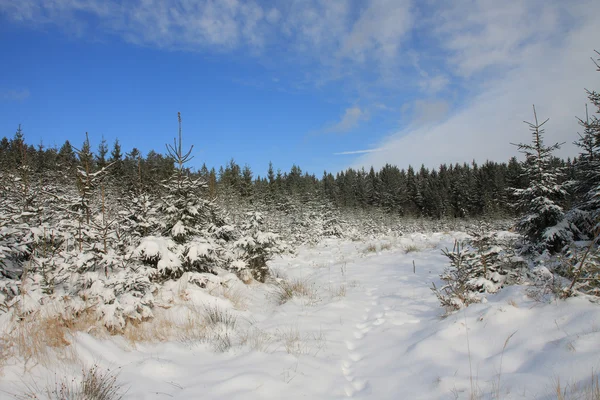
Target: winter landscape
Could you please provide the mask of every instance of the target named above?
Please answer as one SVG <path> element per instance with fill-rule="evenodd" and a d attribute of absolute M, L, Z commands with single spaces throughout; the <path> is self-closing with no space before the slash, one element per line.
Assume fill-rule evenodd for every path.
<path fill-rule="evenodd" d="M 501 6 L 478 1 L 422 8 L 411 2 L 226 2 L 196 1 L 119 3 L 119 1 L 0 2 L 0 32 L 11 38 L 0 49 L 20 55 L 45 54 L 45 62 L 7 67 L 8 84 L 0 80 L 0 218 L 0 399 L 97 400 L 138 399 L 481 399 L 600 400 L 600 53 L 587 46 L 600 36 L 593 17 L 596 2 L 511 2 Z M 338 122 L 330 122 L 327 110 L 344 95 L 347 103 Z M 541 70 L 547 47 L 556 51 L 555 67 Z M 276 137 L 275 131 L 287 127 L 302 140 Z M 388 125 L 394 111 L 411 122 Z M 577 115 L 567 115 L 574 100 L 585 105 Z M 205 85 L 208 100 L 197 101 L 195 92 Z M 523 30 L 517 22 L 532 19 L 537 27 Z M 561 95 L 550 98 L 540 77 Z M 513 114 L 523 99 L 537 103 Z M 31 85 L 32 89 L 4 89 L 11 84 Z M 239 107 L 235 117 L 217 108 Z M 321 129 L 302 125 L 315 117 Z M 104 133 L 120 126 L 121 138 Z M 401 129 L 400 133 L 378 136 L 385 129 Z M 391 93 L 403 92 L 403 101 L 392 100 Z M 295 120 L 291 109 L 306 110 Z M 359 149 L 339 149 L 340 142 Z M 78 129 L 89 122 L 90 133 Z M 168 118 L 153 113 L 171 111 Z"/>

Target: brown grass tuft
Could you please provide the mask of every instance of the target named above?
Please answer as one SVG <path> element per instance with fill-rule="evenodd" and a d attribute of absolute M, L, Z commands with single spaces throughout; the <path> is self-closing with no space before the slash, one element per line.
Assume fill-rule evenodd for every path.
<path fill-rule="evenodd" d="M 316 301 L 317 295 L 316 291 L 313 286 L 309 284 L 306 280 L 298 279 L 287 280 L 283 279 L 275 283 L 275 297 L 279 305 L 283 304 L 295 297 L 303 297 L 312 302 Z"/>
<path fill-rule="evenodd" d="M 414 252 L 418 252 L 421 251 L 421 248 L 413 244 L 409 244 L 409 245 L 404 246 L 404 253 L 407 254 Z"/>
<path fill-rule="evenodd" d="M 365 248 L 364 252 L 367 253 L 373 253 L 377 252 L 377 246 L 375 244 L 371 243 Z"/>
<path fill-rule="evenodd" d="M 138 343 L 152 343 L 165 342 L 171 340 L 176 340 L 185 343 L 203 341 L 208 338 L 207 327 L 204 315 L 198 310 L 191 308 L 187 308 L 185 317 L 180 319 L 176 319 L 169 315 L 167 310 L 156 310 L 154 318 L 147 321 L 132 323 L 128 324 L 123 333 L 126 340 L 134 347 Z"/>
<path fill-rule="evenodd" d="M 346 284 L 342 284 L 338 287 L 334 287 L 330 288 L 330 292 L 333 297 L 345 297 L 347 292 L 347 288 Z"/>
<path fill-rule="evenodd" d="M 122 385 L 118 380 L 118 373 L 108 370 L 101 370 L 96 364 L 88 369 L 83 369 L 82 373 L 82 377 L 80 381 L 73 380 L 57 380 L 53 386 L 41 389 L 34 384 L 28 385 L 26 393 L 19 395 L 14 395 L 15 398 L 22 400 L 26 399 L 35 400 L 39 399 L 56 400 L 118 400 L 123 399 L 125 392 Z"/>
<path fill-rule="evenodd" d="M 12 321 L 11 325 L 0 340 L 2 351 L 0 355 L 0 362 L 16 357 L 23 359 L 26 369 L 30 364 L 35 365 L 39 364 L 48 367 L 53 366 L 57 360 L 76 360 L 74 350 L 70 347 L 72 332 L 67 323 L 58 318 L 41 318 L 36 314 L 31 314 Z"/>
<path fill-rule="evenodd" d="M 600 375 L 596 373 L 592 369 L 591 379 L 589 382 L 578 385 L 574 383 L 570 384 L 568 383 L 563 386 L 559 377 L 555 378 L 553 384 L 553 398 L 555 395 L 557 400 L 600 400 Z"/>

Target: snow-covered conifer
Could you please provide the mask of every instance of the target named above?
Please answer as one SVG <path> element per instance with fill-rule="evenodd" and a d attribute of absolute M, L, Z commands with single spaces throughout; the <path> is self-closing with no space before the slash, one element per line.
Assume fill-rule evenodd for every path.
<path fill-rule="evenodd" d="M 247 269 L 251 272 L 253 277 L 260 282 L 264 282 L 268 275 L 268 268 L 267 263 L 273 256 L 282 252 L 285 248 L 278 235 L 274 233 L 264 231 L 263 218 L 262 214 L 258 212 L 248 212 L 247 219 L 243 224 L 241 228 L 242 233 L 240 238 L 234 244 L 238 254 L 238 259 L 243 261 Z M 235 267 L 242 269 L 238 262 Z"/>
<path fill-rule="evenodd" d="M 553 151 L 560 149 L 560 144 L 556 143 L 550 147 L 543 144 L 544 124 L 549 120 L 539 123 L 534 106 L 534 123 L 527 122 L 532 135 L 532 144 L 517 143 L 518 150 L 526 156 L 523 165 L 523 173 L 529 183 L 528 187 L 521 189 L 517 188 L 513 190 L 517 208 L 521 211 L 521 215 L 516 224 L 518 231 L 523 234 L 530 245 L 539 250 L 559 251 L 566 244 L 572 240 L 574 226 L 568 221 L 564 219 L 564 212 L 561 202 L 567 193 L 560 181 L 562 170 L 551 165 Z"/>
<path fill-rule="evenodd" d="M 450 261 L 450 265 L 440 277 L 445 284 L 439 289 L 434 285 L 432 289 L 442 305 L 450 310 L 455 310 L 483 300 L 485 293 L 497 293 L 504 285 L 518 283 L 526 274 L 526 264 L 514 254 L 512 242 L 504 237 L 499 237 L 497 233 L 480 229 L 475 232 L 470 232 L 472 239 L 466 243 L 456 241 L 451 252 L 448 248 L 442 252 Z"/>
<path fill-rule="evenodd" d="M 163 183 L 164 192 L 156 210 L 160 217 L 160 234 L 162 238 L 158 237 L 154 240 L 166 240 L 170 238 L 177 246 L 170 249 L 180 258 L 176 266 L 172 260 L 160 258 L 162 262 L 169 262 L 169 268 L 161 268 L 158 261 L 159 271 L 165 277 L 178 278 L 184 271 L 210 272 L 221 263 L 222 244 L 221 240 L 230 239 L 225 219 L 221 215 L 220 211 L 213 201 L 206 198 L 205 193 L 207 186 L 201 178 L 193 178 L 184 164 L 192 159 L 191 153 L 193 145 L 185 154 L 182 147 L 181 117 L 178 113 L 179 127 L 179 134 L 173 145 L 168 145 L 167 149 L 176 165 L 171 177 Z"/>
<path fill-rule="evenodd" d="M 580 148 L 580 154 L 576 164 L 576 192 L 580 197 L 580 201 L 576 208 L 578 220 L 580 228 L 590 237 L 594 236 L 594 232 L 600 227 L 600 120 L 597 115 L 600 114 L 600 93 L 595 91 L 587 91 L 589 101 L 597 110 L 590 116 L 586 106 L 586 116 L 585 120 L 581 119 L 578 121 L 583 128 L 579 140 L 574 143 Z M 595 63 L 598 71 L 600 72 L 600 65 Z"/>

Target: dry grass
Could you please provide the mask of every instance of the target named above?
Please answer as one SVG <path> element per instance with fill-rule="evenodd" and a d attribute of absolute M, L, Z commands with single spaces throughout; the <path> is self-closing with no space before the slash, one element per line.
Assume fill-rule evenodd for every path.
<path fill-rule="evenodd" d="M 348 284 L 349 287 L 352 288 L 357 288 L 361 286 L 361 282 L 357 280 L 351 280 Z"/>
<path fill-rule="evenodd" d="M 403 248 L 404 253 L 407 254 L 415 252 L 420 252 L 421 250 L 421 248 L 413 244 L 408 244 L 410 245 L 405 245 Z"/>
<path fill-rule="evenodd" d="M 238 288 L 232 287 L 228 287 L 224 289 L 222 295 L 225 299 L 229 300 L 236 309 L 241 310 L 247 310 L 247 299 L 242 290 Z"/>
<path fill-rule="evenodd" d="M 213 332 L 210 338 L 210 342 L 212 347 L 214 351 L 221 352 L 225 352 L 229 350 L 233 346 L 233 342 L 232 337 L 229 331 L 225 330 L 226 331 L 221 331 Z"/>
<path fill-rule="evenodd" d="M 206 324 L 210 326 L 216 326 L 221 325 L 227 328 L 235 329 L 237 321 L 237 316 L 224 309 L 223 309 L 216 305 L 208 305 L 204 307 L 204 316 Z"/>
<path fill-rule="evenodd" d="M 216 305 L 206 305 L 203 312 L 204 318 L 204 322 L 208 329 L 209 334 L 207 338 L 210 342 L 214 350 L 220 352 L 224 352 L 230 349 L 233 345 L 232 335 L 231 332 L 235 329 L 237 322 L 237 316 L 226 309 L 223 309 Z"/>
<path fill-rule="evenodd" d="M 12 321 L 9 328 L 0 340 L 1 349 L 0 360 L 0 365 L 12 357 L 17 357 L 23 360 L 26 368 L 30 365 L 40 365 L 51 368 L 58 360 L 68 360 L 72 361 L 76 359 L 75 351 L 70 346 L 71 342 L 72 330 L 70 326 L 59 318 L 40 318 L 34 313 Z"/>
<path fill-rule="evenodd" d="M 277 341 L 281 342 L 282 346 L 288 354 L 299 355 L 311 355 L 316 356 L 321 351 L 326 348 L 326 339 L 322 331 L 311 334 L 301 334 L 297 326 L 288 327 L 276 330 L 274 337 Z"/>
<path fill-rule="evenodd" d="M 274 337 L 269 333 L 253 326 L 250 327 L 250 328 L 244 331 L 239 334 L 239 343 L 243 346 L 247 346 L 251 349 L 257 351 L 264 352 L 268 352 L 270 348 L 274 341 Z"/>
<path fill-rule="evenodd" d="M 18 399 L 77 400 L 119 400 L 123 398 L 126 392 L 123 388 L 122 384 L 118 381 L 118 374 L 109 370 L 103 371 L 95 365 L 88 369 L 83 369 L 82 373 L 82 377 L 80 381 L 72 380 L 66 380 L 56 381 L 53 387 L 49 387 L 41 389 L 34 385 L 29 385 L 25 394 L 12 396 Z"/>
<path fill-rule="evenodd" d="M 373 253 L 377 252 L 377 246 L 375 244 L 371 243 L 365 248 L 363 252 L 366 253 Z"/>
<path fill-rule="evenodd" d="M 386 250 L 391 250 L 392 248 L 392 244 L 387 242 L 386 243 L 382 243 L 380 246 L 380 249 L 381 251 Z"/>
<path fill-rule="evenodd" d="M 317 269 L 322 269 L 331 267 L 331 263 L 327 262 L 320 262 L 312 261 L 311 264 L 311 266 Z"/>
<path fill-rule="evenodd" d="M 333 298 L 334 297 L 345 297 L 347 292 L 347 288 L 346 284 L 342 284 L 338 287 L 331 287 L 330 290 L 329 290 Z"/>
<path fill-rule="evenodd" d="M 555 394 L 557 400 L 600 400 L 600 375 L 596 373 L 592 369 L 591 380 L 580 385 L 574 383 L 570 384 L 568 383 L 563 386 L 559 377 L 554 379 L 553 388 L 553 398 Z"/>
<path fill-rule="evenodd" d="M 299 279 L 285 280 L 287 279 L 280 279 L 275 285 L 274 295 L 278 304 L 281 305 L 289 301 L 295 297 L 302 297 L 307 299 L 310 303 L 317 301 L 317 293 L 313 286 L 305 280 Z"/>
<path fill-rule="evenodd" d="M 205 322 L 205 318 L 199 311 L 194 308 L 188 308 L 185 317 L 177 319 L 167 313 L 169 311 L 159 310 L 155 310 L 155 317 L 151 320 L 128 324 L 123 333 L 124 338 L 133 346 L 139 343 L 154 343 L 165 342 L 171 340 L 176 340 L 183 343 L 188 343 L 205 341 L 208 336 L 207 327 Z"/>
<path fill-rule="evenodd" d="M 7 341 L 4 337 L 0 337 L 0 376 L 2 376 L 4 364 L 5 366 L 11 356 L 10 342 Z"/>
<path fill-rule="evenodd" d="M 380 251 L 387 250 L 391 250 L 392 248 L 392 243 L 388 242 L 384 242 L 382 243 L 369 243 L 365 249 L 364 248 L 362 252 L 367 254 L 370 253 L 376 253 Z"/>
<path fill-rule="evenodd" d="M 240 287 L 232 286 L 227 286 L 223 285 L 214 290 L 209 291 L 210 294 L 214 296 L 221 297 L 230 301 L 234 308 L 240 310 L 247 310 L 247 299 Z"/>
<path fill-rule="evenodd" d="M 502 369 L 504 353 L 507 347 L 510 340 L 517 332 L 517 330 L 507 337 L 505 341 L 502 349 L 499 368 L 498 373 L 496 379 L 492 381 L 492 398 L 496 400 L 500 400 L 502 398 L 501 394 L 502 388 L 501 382 L 502 374 Z"/>
<path fill-rule="evenodd" d="M 166 342 L 172 340 L 191 346 L 201 343 L 209 343 L 214 350 L 220 352 L 226 351 L 234 345 L 231 333 L 235 328 L 237 323 L 237 317 L 229 311 L 214 305 L 208 305 L 201 308 L 187 306 L 184 318 L 176 318 L 167 311 L 157 312 L 154 319 L 147 321 L 128 325 L 122 334 L 133 347 L 138 343 L 148 343 Z"/>

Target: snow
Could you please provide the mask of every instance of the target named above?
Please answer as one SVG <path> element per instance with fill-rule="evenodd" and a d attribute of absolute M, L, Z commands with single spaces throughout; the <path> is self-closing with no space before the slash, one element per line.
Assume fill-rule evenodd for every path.
<path fill-rule="evenodd" d="M 160 272 L 179 269 L 181 266 L 181 262 L 176 253 L 171 250 L 176 247 L 175 243 L 172 239 L 163 237 L 148 236 L 143 238 L 140 244 L 134 252 L 134 255 L 142 258 L 157 259 L 157 267 Z"/>
<path fill-rule="evenodd" d="M 465 239 L 465 233 L 433 233 L 384 238 L 367 242 L 332 239 L 300 247 L 295 255 L 286 255 L 271 262 L 270 267 L 277 273 L 303 282 L 316 292 L 311 298 L 297 297 L 280 306 L 275 299 L 272 285 L 255 283 L 244 285 L 233 274 L 215 276 L 204 290 L 194 283 L 210 275 L 186 274 L 178 281 L 167 282 L 160 296 L 165 308 L 157 311 L 182 324 L 191 317 L 190 310 L 217 306 L 238 318 L 234 327 L 218 324 L 203 340 L 175 339 L 165 342 L 138 342 L 133 345 L 121 336 L 99 337 L 80 332 L 72 339 L 72 348 L 81 363 L 119 371 L 119 379 L 128 389 L 125 399 L 345 399 L 468 399 L 472 388 L 484 398 L 521 399 L 551 399 L 553 392 L 553 379 L 584 385 L 600 366 L 600 308 L 584 296 L 545 304 L 528 296 L 531 286 L 511 286 L 486 296 L 486 301 L 449 315 L 445 314 L 431 288 L 432 281 L 441 286 L 440 275 L 449 262 L 440 250 L 452 247 L 455 239 Z M 48 369 L 40 365 L 31 367 L 27 375 L 23 374 L 23 363 L 13 361 L 4 367 L 0 383 L 0 393 L 16 393 L 28 382 L 53 382 L 56 376 L 77 377 L 82 368 L 63 361 Z M 170 243 L 163 237 L 142 242 L 137 254 L 168 258 Z M 113 306 L 135 314 L 134 300 L 122 295 Z M 215 338 L 229 335 L 233 346 L 223 351 L 215 351 Z M 234 302 L 223 293 L 234 290 L 241 294 L 243 305 L 234 309 Z M 364 250 L 372 243 L 376 252 Z"/>

